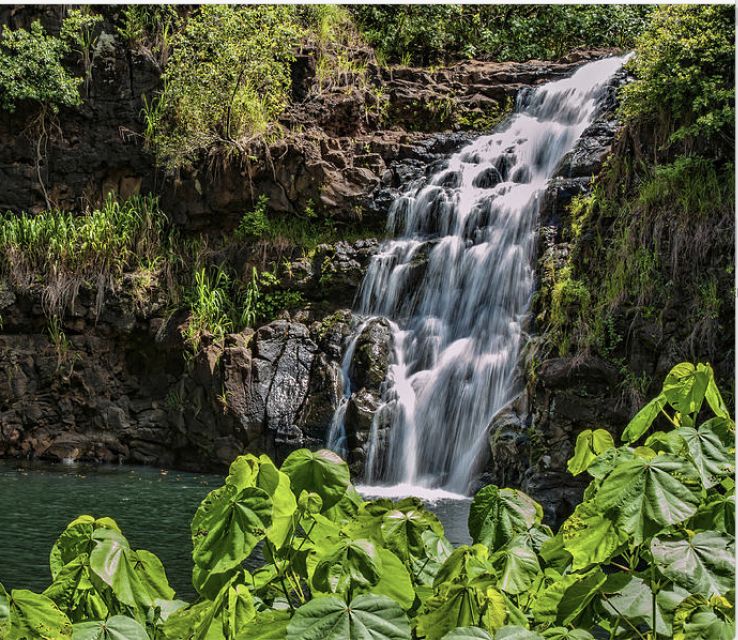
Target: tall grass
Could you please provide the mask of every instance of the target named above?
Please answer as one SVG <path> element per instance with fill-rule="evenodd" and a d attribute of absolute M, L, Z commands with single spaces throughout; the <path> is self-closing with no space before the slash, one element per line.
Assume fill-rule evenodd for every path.
<path fill-rule="evenodd" d="M 152 262 L 161 255 L 168 224 L 166 216 L 159 208 L 157 198 L 150 196 L 135 196 L 121 203 L 109 196 L 101 208 L 84 215 L 52 210 L 33 215 L 25 213 L 18 215 L 10 213 L 0 214 L 0 274 L 6 278 L 17 288 L 27 289 L 34 285 L 42 285 L 43 291 L 42 298 L 45 310 L 51 316 L 59 316 L 75 298 L 82 284 L 89 283 L 98 287 L 98 299 L 105 287 L 127 270 L 132 270 L 143 261 Z"/>

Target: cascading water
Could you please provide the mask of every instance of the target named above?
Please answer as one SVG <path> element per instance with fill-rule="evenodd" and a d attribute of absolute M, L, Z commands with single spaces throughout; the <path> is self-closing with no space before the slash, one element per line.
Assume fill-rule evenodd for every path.
<path fill-rule="evenodd" d="M 376 414 L 390 423 L 386 442 L 376 436 L 379 420 L 375 417 L 368 447 L 365 481 L 371 484 L 400 484 L 465 493 L 474 477 L 491 418 L 513 397 L 515 372 L 522 336 L 522 328 L 532 292 L 535 227 L 540 199 L 559 162 L 595 118 L 599 96 L 627 58 L 613 57 L 585 64 L 570 77 L 540 86 L 519 99 L 516 111 L 496 133 L 481 137 L 450 158 L 446 167 L 396 200 L 390 211 L 388 228 L 397 238 L 386 241 L 372 261 L 360 289 L 357 313 L 363 319 L 379 316 L 389 319 L 393 334 L 394 352 L 382 395 L 383 406 Z M 345 410 L 351 390 L 349 386 L 331 426 L 328 445 L 340 448 Z M 347 384 L 349 366 L 359 329 L 348 347 L 343 369 Z M 418 265 L 424 265 L 424 273 L 418 278 Z"/>

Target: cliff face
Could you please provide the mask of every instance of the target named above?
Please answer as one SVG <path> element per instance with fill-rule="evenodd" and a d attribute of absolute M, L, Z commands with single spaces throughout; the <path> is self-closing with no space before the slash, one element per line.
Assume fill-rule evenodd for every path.
<path fill-rule="evenodd" d="M 110 191 L 120 198 L 151 192 L 159 196 L 162 209 L 182 233 L 205 238 L 231 231 L 260 194 L 267 195 L 271 211 L 300 215 L 313 202 L 320 216 L 369 239 L 333 242 L 306 253 L 299 246 L 278 248 L 293 290 L 302 295 L 302 308 L 263 326 L 215 341 L 205 336 L 196 355 L 189 354 L 181 334 L 188 312 L 172 305 L 165 275 L 155 271 L 145 282 L 130 273 L 114 284 L 84 283 L 56 325 L 44 313 L 44 282 L 31 282 L 23 287 L 0 281 L 0 455 L 131 462 L 202 469 L 226 464 L 241 451 L 265 451 L 279 458 L 296 447 L 320 445 L 342 392 L 340 370 L 344 337 L 349 333 L 351 304 L 394 195 L 403 186 L 460 146 L 475 132 L 460 129 L 485 126 L 501 115 L 521 89 L 568 74 L 582 60 L 604 52 L 579 53 L 566 61 L 499 64 L 473 61 L 438 70 L 369 68 L 370 87 L 381 87 L 386 105 L 373 110 L 377 91 L 356 87 L 349 91 L 314 91 L 315 65 L 310 51 L 301 52 L 293 66 L 293 104 L 284 117 L 285 137 L 270 145 L 257 145 L 239 160 L 206 157 L 195 168 L 172 175 L 159 168 L 144 141 L 143 101 L 161 86 L 160 69 L 149 55 L 123 47 L 111 25 L 115 7 L 108 10 L 83 107 L 61 110 L 40 154 L 27 125 L 34 115 L 29 107 L 0 117 L 0 210 L 38 212 L 52 205 L 77 212 L 99 204 Z M 354 371 L 351 386 L 367 389 L 365 405 L 351 407 L 353 465 L 359 471 L 377 384 L 364 380 L 366 372 Z M 367 336 L 367 368 L 380 372 L 386 365 L 387 351 L 376 347 Z M 22 11 L 3 9 L 0 24 L 27 26 L 30 16 Z M 247 274 L 252 247 L 244 246 L 246 256 L 228 257 L 239 272 Z M 58 28 L 60 13 L 54 7 L 41 13 L 48 30 Z"/>

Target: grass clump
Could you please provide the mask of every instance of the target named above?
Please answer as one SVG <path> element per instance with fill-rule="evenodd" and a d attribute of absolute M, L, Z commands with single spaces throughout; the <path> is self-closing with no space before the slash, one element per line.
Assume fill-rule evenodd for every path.
<path fill-rule="evenodd" d="M 166 230 L 169 224 L 166 216 L 159 208 L 157 198 L 150 196 L 135 196 L 121 203 L 109 195 L 102 207 L 87 214 L 80 215 L 54 210 L 46 211 L 36 215 L 7 213 L 0 216 L 0 273 L 18 288 L 26 289 L 35 284 L 42 286 L 44 307 L 49 315 L 61 315 L 68 304 L 74 300 L 81 285 L 87 283 L 97 286 L 100 307 L 105 287 L 111 285 L 126 271 L 135 270 L 143 261 L 153 261 L 160 257 L 167 244 Z"/>

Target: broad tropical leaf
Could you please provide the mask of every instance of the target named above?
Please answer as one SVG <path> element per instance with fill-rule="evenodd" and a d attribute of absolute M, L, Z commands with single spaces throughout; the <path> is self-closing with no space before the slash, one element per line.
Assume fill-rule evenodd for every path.
<path fill-rule="evenodd" d="M 56 575 L 52 584 L 42 593 L 54 601 L 61 610 L 65 611 L 73 622 L 105 619 L 108 615 L 108 607 L 103 594 L 99 592 L 97 587 L 100 583 L 94 583 L 91 574 L 89 555 L 86 553 L 82 553 L 64 566 Z M 102 585 L 103 590 L 108 588 Z"/>
<path fill-rule="evenodd" d="M 710 381 L 713 377 L 712 369 L 708 366 L 699 363 L 696 367 L 692 364 L 686 362 L 675 365 L 667 376 L 664 383 L 662 392 L 671 406 L 683 415 L 691 415 L 697 413 L 701 407 Z"/>
<path fill-rule="evenodd" d="M 96 519 L 89 515 L 82 515 L 75 519 L 66 527 L 53 546 L 50 555 L 50 566 L 52 578 L 55 578 L 65 565 L 82 554 L 90 554 L 96 545 L 93 533 L 99 529 L 108 529 L 118 533 L 124 539 L 116 522 L 110 518 L 102 518 Z"/>
<path fill-rule="evenodd" d="M 11 592 L 8 601 L 8 613 L 9 629 L 7 640 L 64 640 L 72 637 L 72 624 L 66 615 L 47 597 L 24 589 L 16 589 Z"/>
<path fill-rule="evenodd" d="M 721 418 L 714 418 L 702 424 L 697 430 L 691 427 L 678 428 L 676 432 L 686 443 L 690 458 L 697 468 L 704 486 L 709 489 L 719 482 L 721 478 L 731 475 L 734 471 L 734 429 L 731 429 L 731 422 Z"/>
<path fill-rule="evenodd" d="M 359 589 L 372 587 L 378 583 L 382 572 L 382 562 L 375 544 L 368 540 L 353 540 L 343 539 L 323 553 L 318 560 L 312 575 L 311 582 L 313 588 L 324 593 L 336 593 L 341 594 Z"/>
<path fill-rule="evenodd" d="M 620 527 L 591 501 L 587 501 L 578 505 L 573 513 L 564 523 L 561 528 L 564 548 L 572 555 L 572 568 L 578 570 L 586 567 L 591 564 L 605 562 L 611 558 L 619 548 L 627 542 L 627 536 Z"/>
<path fill-rule="evenodd" d="M 603 608 L 612 615 L 613 619 L 621 617 L 630 622 L 633 626 L 644 625 L 651 626 L 653 621 L 653 594 L 650 586 L 638 577 L 623 576 L 623 574 L 616 574 L 619 578 L 624 577 L 624 584 L 611 594 L 605 585 L 602 590 L 608 594 L 602 601 Z M 656 622 L 657 633 L 668 637 L 671 633 L 671 625 L 657 599 Z"/>
<path fill-rule="evenodd" d="M 244 571 L 235 574 L 216 596 L 213 600 L 203 600 L 189 607 L 178 610 L 169 617 L 164 626 L 165 636 L 172 640 L 229 640 L 236 637 L 237 633 L 255 618 L 256 612 L 252 595 L 244 583 Z"/>
<path fill-rule="evenodd" d="M 376 550 L 381 563 L 380 580 L 368 590 L 373 594 L 389 596 L 405 609 L 410 609 L 415 601 L 415 592 L 411 577 L 405 565 L 392 551 L 381 547 Z"/>
<path fill-rule="evenodd" d="M 235 485 L 226 485 L 211 492 L 201 504 L 192 521 L 193 553 L 194 562 L 212 574 L 223 574 L 237 568 L 250 554 L 259 541 L 263 539 L 271 523 L 272 507 L 272 500 L 264 490 L 254 487 L 247 487 L 240 490 Z M 195 585 L 198 589 L 202 585 Z"/>
<path fill-rule="evenodd" d="M 614 447 L 614 442 L 610 433 L 603 429 L 597 429 L 594 431 L 587 429 L 579 434 L 577 438 L 574 456 L 567 462 L 567 467 L 570 473 L 577 475 L 587 470 L 593 461 L 601 454 Z"/>
<path fill-rule="evenodd" d="M 663 393 L 658 396 L 646 404 L 631 420 L 623 432 L 622 436 L 622 440 L 628 443 L 632 443 L 636 441 L 647 431 L 666 405 L 667 401 L 666 397 Z"/>
<path fill-rule="evenodd" d="M 270 610 L 258 614 L 255 619 L 241 627 L 234 640 L 285 640 L 287 633 L 287 627 L 291 619 L 288 611 L 278 611 Z"/>
<path fill-rule="evenodd" d="M 423 609 L 418 617 L 418 632 L 430 640 L 438 640 L 451 630 L 458 627 L 479 626 L 491 632 L 504 624 L 507 616 L 505 600 L 502 594 L 494 588 L 481 586 L 477 587 L 456 583 L 452 583 L 437 590 L 436 594 L 428 598 Z"/>
<path fill-rule="evenodd" d="M 714 531 L 705 531 L 689 537 L 654 538 L 651 544 L 651 552 L 658 567 L 665 576 L 694 594 L 699 594 L 707 597 L 727 594 L 735 586 L 734 537 Z"/>
<path fill-rule="evenodd" d="M 134 619 L 121 615 L 117 615 L 109 618 L 103 621 L 96 621 L 79 623 L 74 625 L 73 630 L 73 640 L 150 640 L 149 636 L 144 628 Z"/>
<path fill-rule="evenodd" d="M 326 449 L 314 452 L 304 448 L 291 453 L 283 463 L 281 469 L 290 479 L 292 490 L 298 496 L 303 489 L 317 493 L 323 499 L 323 511 L 329 509 L 339 502 L 346 492 L 350 484 L 350 476 L 348 466 L 338 455 Z"/>
<path fill-rule="evenodd" d="M 695 513 L 700 501 L 698 489 L 699 477 L 696 468 L 684 459 L 663 453 L 648 459 L 639 455 L 619 463 L 605 479 L 596 494 L 594 501 L 595 507 L 604 511 L 616 511 L 616 524 L 632 537 L 632 544 L 637 545 L 664 526 L 683 522 Z"/>
<path fill-rule="evenodd" d="M 431 530 L 442 536 L 443 530 L 435 516 L 422 510 L 412 509 L 406 511 L 397 509 L 393 509 L 383 515 L 380 527 L 382 536 L 388 547 L 405 563 L 409 564 L 411 557 L 417 557 L 423 555 L 424 547 L 423 532 Z"/>
<path fill-rule="evenodd" d="M 536 502 L 522 492 L 514 489 L 500 489 L 492 484 L 481 489 L 475 496 L 470 509 L 468 524 L 470 533 L 475 543 L 486 544 L 493 552 L 503 547 L 516 535 L 525 531 L 542 520 L 542 509 Z"/>
<path fill-rule="evenodd" d="M 441 640 L 492 640 L 492 636 L 486 631 L 478 627 L 461 627 L 449 631 Z"/>
<path fill-rule="evenodd" d="M 386 596 L 364 594 L 356 597 L 348 605 L 342 600 L 333 596 L 314 599 L 302 606 L 296 611 L 287 628 L 287 640 L 410 640 L 411 636 L 408 619 L 398 604 Z"/>
<path fill-rule="evenodd" d="M 675 610 L 673 624 L 674 640 L 734 640 L 736 632 L 733 607 L 727 599 L 719 597 L 707 599 L 699 595 L 692 595 L 684 600 Z"/>
<path fill-rule="evenodd" d="M 147 609 L 155 605 L 157 599 L 168 600 L 174 598 L 174 592 L 169 585 L 162 563 L 154 554 L 144 550 L 135 551 L 123 545 L 116 538 L 107 538 L 98 542 L 90 557 L 90 568 L 103 582 L 109 586 L 118 600 L 126 605 L 139 609 Z"/>
<path fill-rule="evenodd" d="M 533 613 L 536 620 L 540 622 L 547 622 L 565 625 L 571 624 L 595 596 L 601 586 L 605 583 L 606 576 L 598 566 L 584 573 L 573 573 L 562 576 L 537 595 L 533 605 Z"/>
<path fill-rule="evenodd" d="M 499 552 L 503 558 L 502 573 L 498 585 L 506 593 L 514 595 L 520 594 L 528 590 L 539 572 L 540 568 L 537 555 L 530 547 L 517 545 L 505 548 Z"/>

